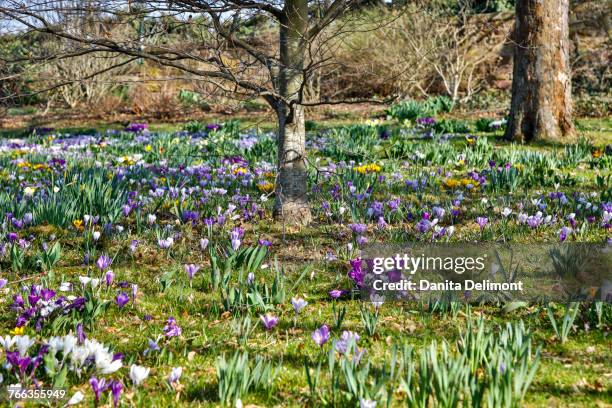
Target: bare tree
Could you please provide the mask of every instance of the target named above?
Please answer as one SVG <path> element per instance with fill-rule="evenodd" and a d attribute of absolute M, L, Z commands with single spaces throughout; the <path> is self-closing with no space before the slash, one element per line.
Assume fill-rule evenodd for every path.
<path fill-rule="evenodd" d="M 571 69 L 569 59 L 569 28 L 568 24 L 569 0 L 516 0 L 515 43 L 511 111 L 505 135 L 507 139 L 525 142 L 542 139 L 556 140 L 569 139 L 575 134 L 572 120 Z"/>
<path fill-rule="evenodd" d="M 276 217 L 292 224 L 308 224 L 311 219 L 307 198 L 307 174 L 305 144 L 304 106 L 338 102 L 336 101 L 305 101 L 304 88 L 313 73 L 329 62 L 335 39 L 343 30 L 337 20 L 358 7 L 371 2 L 362 0 L 280 0 L 274 1 L 242 0 L 116 1 L 0 0 L 0 16 L 12 20 L 14 26 L 19 26 L 19 35 L 39 33 L 63 39 L 73 45 L 72 49 L 58 52 L 31 53 L 22 57 L 30 61 L 47 61 L 100 53 L 123 56 L 122 63 L 143 59 L 169 67 L 202 81 L 208 81 L 223 91 L 247 98 L 263 97 L 276 113 L 278 125 L 278 172 L 274 213 Z M 244 27 L 254 21 L 263 21 L 270 26 L 277 44 L 261 44 L 244 32 Z M 116 25 L 132 26 L 132 30 L 117 30 Z"/>

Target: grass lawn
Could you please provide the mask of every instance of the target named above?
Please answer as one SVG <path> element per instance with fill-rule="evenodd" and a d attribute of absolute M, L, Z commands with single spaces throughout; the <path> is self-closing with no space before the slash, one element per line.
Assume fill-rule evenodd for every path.
<path fill-rule="evenodd" d="M 612 402 L 612 350 L 610 346 L 611 306 L 603 303 L 599 319 L 594 304 L 582 304 L 568 327 L 567 340 L 557 335 L 545 304 L 529 304 L 509 311 L 501 304 L 386 302 L 379 307 L 359 299 L 355 280 L 346 275 L 366 244 L 498 242 L 502 243 L 540 243 L 577 242 L 610 243 L 612 153 L 604 148 L 612 142 L 611 119 L 579 119 L 577 129 L 590 141 L 569 146 L 553 145 L 517 146 L 501 140 L 502 130 L 428 137 L 430 127 L 387 120 L 372 125 L 347 121 L 319 122 L 308 138 L 310 170 L 309 187 L 314 223 L 298 229 L 272 220 L 275 151 L 269 123 L 260 124 L 260 133 L 245 132 L 254 122 L 177 134 L 178 124 L 151 124 L 146 132 L 125 132 L 120 125 L 91 123 L 9 142 L 24 132 L 4 130 L 0 148 L 0 212 L 3 216 L 0 271 L 7 284 L 0 289 L 2 336 L 21 332 L 37 340 L 24 351 L 40 364 L 20 371 L 16 364 L 0 367 L 4 384 L 57 386 L 84 395 L 83 405 L 95 404 L 90 377 L 122 384 L 119 406 L 220 406 L 227 395 L 228 405 L 261 406 L 359 406 L 377 400 L 378 406 L 409 406 L 414 393 L 423 392 L 429 406 L 443 406 L 449 396 L 477 406 L 475 388 L 483 390 L 484 401 L 507 401 L 515 406 L 610 406 Z M 80 361 L 73 353 L 40 351 L 53 337 L 82 332 L 89 341 L 94 339 L 110 348 Z M 223 369 L 220 359 L 248 352 L 248 365 L 268 380 L 241 388 L 227 384 L 250 375 L 237 368 Z M 462 351 L 467 333 L 477 333 L 479 323 L 489 343 L 477 343 L 485 357 L 466 358 Z M 521 371 L 537 367 L 522 401 L 519 392 L 503 384 L 524 384 Z M 311 336 L 324 324 L 330 326 L 329 340 L 319 347 Z M 129 370 L 134 364 L 151 369 L 138 386 Z M 566 311 L 564 304 L 549 305 L 560 330 Z M 105 371 L 102 355 L 121 360 L 121 368 Z M 0 360 L 14 358 L 15 346 L 0 344 Z M 269 312 L 279 323 L 266 331 L 259 317 Z M 290 299 L 301 298 L 309 303 L 296 315 Z M 100 393 L 100 404 L 113 405 L 110 388 Z M 183 367 L 179 381 L 167 380 L 174 367 Z M 442 364 L 434 373 L 431 349 Z M 336 301 L 329 295 L 332 290 L 347 291 Z M 317 385 L 313 385 L 318 362 L 322 365 Z M 187 271 L 191 264 L 197 266 L 192 280 Z M 310 382 L 304 364 L 309 363 Z"/>

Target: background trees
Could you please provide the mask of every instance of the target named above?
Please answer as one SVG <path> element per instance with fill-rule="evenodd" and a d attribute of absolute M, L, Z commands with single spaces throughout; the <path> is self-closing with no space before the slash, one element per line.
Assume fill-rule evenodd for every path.
<path fill-rule="evenodd" d="M 145 59 L 173 68 L 198 80 L 213 83 L 218 90 L 244 97 L 263 97 L 276 114 L 278 125 L 278 177 L 276 185 L 275 215 L 291 223 L 309 223 L 310 213 L 306 200 L 305 134 L 304 125 L 304 87 L 308 78 L 328 61 L 347 23 L 334 27 L 333 22 L 356 8 L 371 3 L 358 0 L 313 1 L 301 0 L 271 1 L 201 1 L 197 0 L 137 2 L 107 1 L 70 2 L 52 0 L 40 2 L 9 1 L 0 2 L 0 13 L 27 32 L 53 36 L 62 45 L 54 49 L 49 47 L 19 58 L 48 62 L 104 54 L 107 61 L 114 61 L 114 65 L 104 65 L 78 79 L 83 81 L 108 72 L 127 63 Z M 270 25 L 270 43 L 261 43 L 244 32 L 252 21 L 258 20 Z"/>
<path fill-rule="evenodd" d="M 516 0 L 515 46 L 511 109 L 505 136 L 509 139 L 524 142 L 541 139 L 557 140 L 571 137 L 575 134 L 572 119 L 571 73 L 570 64 L 569 17 L 569 0 Z"/>
<path fill-rule="evenodd" d="M 238 105 L 258 109 L 267 104 L 278 125 L 279 163 L 275 212 L 277 217 L 306 224 L 310 218 L 306 203 L 305 118 L 310 107 L 340 101 L 415 99 L 444 94 L 452 99 L 455 108 L 491 109 L 499 118 L 508 112 L 503 96 L 514 78 L 511 113 L 506 137 L 522 142 L 543 138 L 561 139 L 572 134 L 570 82 L 572 68 L 578 75 L 579 92 L 609 93 L 610 86 L 609 55 L 605 52 L 607 30 L 593 37 L 594 26 L 606 26 L 606 8 L 592 7 L 575 18 L 573 35 L 569 37 L 568 1 L 516 1 L 516 38 L 507 42 L 515 19 L 512 0 L 359 1 L 255 0 L 116 1 L 0 0 L 0 107 L 34 104 L 66 107 L 71 111 L 117 111 L 120 106 L 136 115 L 173 118 L 190 105 L 207 110 L 212 105 Z M 583 106 L 582 112 L 606 111 L 607 101 L 599 107 Z M 571 46 L 573 66 L 568 61 Z M 514 76 L 511 66 L 514 52 Z"/>

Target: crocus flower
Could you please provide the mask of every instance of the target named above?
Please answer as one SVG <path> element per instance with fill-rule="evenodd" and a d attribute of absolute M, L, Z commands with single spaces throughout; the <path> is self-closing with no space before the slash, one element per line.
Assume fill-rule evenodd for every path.
<path fill-rule="evenodd" d="M 175 384 L 179 381 L 182 374 L 183 367 L 174 367 L 168 377 L 168 382 L 171 384 Z"/>
<path fill-rule="evenodd" d="M 342 296 L 343 292 L 343 291 L 337 289 L 329 291 L 329 294 L 332 299 L 337 299 Z"/>
<path fill-rule="evenodd" d="M 192 280 L 195 274 L 200 268 L 200 267 L 194 264 L 185 264 L 184 267 L 186 273 L 188 274 L 190 281 Z"/>
<path fill-rule="evenodd" d="M 160 349 L 160 348 L 157 342 L 151 339 L 148 339 L 148 348 L 144 351 L 144 355 L 146 355 L 152 352 L 159 351 Z"/>
<path fill-rule="evenodd" d="M 167 249 L 171 247 L 174 242 L 174 239 L 171 237 L 169 237 L 165 239 L 160 239 L 158 240 L 158 244 L 161 249 Z"/>
<path fill-rule="evenodd" d="M 266 247 L 270 247 L 272 246 L 272 242 L 268 240 L 264 239 L 259 239 L 258 242 L 259 245 L 262 246 Z"/>
<path fill-rule="evenodd" d="M 105 282 L 108 288 L 109 287 L 111 286 L 115 276 L 113 271 L 112 270 L 108 270 L 105 275 Z"/>
<path fill-rule="evenodd" d="M 76 329 L 78 342 L 79 344 L 83 344 L 85 341 L 85 340 L 87 337 L 84 332 L 83 325 L 80 323 L 79 322 Z"/>
<path fill-rule="evenodd" d="M 344 330 L 341 337 L 336 343 L 335 346 L 336 351 L 342 354 L 346 354 L 349 343 L 355 344 L 359 341 L 360 337 L 357 333 Z"/>
<path fill-rule="evenodd" d="M 565 226 L 560 229 L 559 234 L 560 242 L 564 242 L 569 234 L 571 234 L 572 230 L 571 228 Z"/>
<path fill-rule="evenodd" d="M 165 326 L 163 330 L 166 337 L 176 337 L 181 335 L 182 331 L 182 329 L 178 326 L 174 317 L 169 317 Z"/>
<path fill-rule="evenodd" d="M 484 228 L 488 222 L 488 218 L 484 217 L 477 217 L 476 221 L 480 228 L 483 229 L 485 229 Z"/>
<path fill-rule="evenodd" d="M 130 246 L 130 250 L 132 253 L 135 252 L 138 246 L 139 242 L 136 240 L 132 240 Z"/>
<path fill-rule="evenodd" d="M 8 281 L 7 279 L 2 279 L 4 278 L 0 279 L 0 289 L 4 288 L 7 285 Z"/>
<path fill-rule="evenodd" d="M 96 403 L 98 402 L 101 394 L 104 391 L 111 385 L 106 383 L 106 379 L 103 378 L 99 379 L 95 378 L 97 377 L 92 377 L 89 381 L 90 384 L 94 393 Z"/>
<path fill-rule="evenodd" d="M 150 226 L 151 225 L 155 223 L 157 218 L 154 214 L 149 214 L 148 213 L 147 220 Z"/>
<path fill-rule="evenodd" d="M 111 384 L 110 389 L 111 387 L 111 391 L 113 402 L 114 407 L 117 407 L 119 400 L 121 394 L 123 390 L 123 386 L 121 382 L 117 380 L 114 380 Z"/>
<path fill-rule="evenodd" d="M 311 336 L 312 340 L 320 347 L 328 341 L 330 337 L 330 333 L 329 328 L 327 325 L 322 325 L 322 326 L 314 331 L 313 332 Z"/>
<path fill-rule="evenodd" d="M 359 287 L 363 284 L 364 276 L 361 264 L 362 264 L 361 258 L 357 258 L 349 261 L 351 266 L 348 276 L 353 280 L 355 284 Z M 334 297 L 333 296 L 330 291 L 330 296 Z"/>
<path fill-rule="evenodd" d="M 203 252 L 206 249 L 209 243 L 209 240 L 207 238 L 204 238 L 200 239 L 200 248 Z"/>
<path fill-rule="evenodd" d="M 76 405 L 83 401 L 84 397 L 84 395 L 82 392 L 78 391 L 69 399 L 69 400 L 66 404 L 67 406 Z"/>
<path fill-rule="evenodd" d="M 234 228 L 230 233 L 231 245 L 233 250 L 236 251 L 238 250 L 241 244 L 241 239 L 243 234 L 242 230 L 238 228 Z"/>
<path fill-rule="evenodd" d="M 130 368 L 129 376 L 135 386 L 139 386 L 148 376 L 150 371 L 150 368 L 133 364 L 132 364 Z"/>
<path fill-rule="evenodd" d="M 349 227 L 355 235 L 363 235 L 367 230 L 367 226 L 368 225 L 355 223 L 356 224 L 350 224 L 348 225 Z"/>
<path fill-rule="evenodd" d="M 268 314 L 259 316 L 262 322 L 262 323 L 266 330 L 270 330 L 274 328 L 278 323 L 279 320 L 278 317 L 272 315 L 268 313 Z"/>
<path fill-rule="evenodd" d="M 136 298 L 138 289 L 138 285 L 136 284 L 131 284 L 131 292 L 132 298 L 132 302 L 133 304 Z"/>
<path fill-rule="evenodd" d="M 103 271 L 109 268 L 112 263 L 112 259 L 106 255 L 104 255 L 104 254 L 100 256 L 96 262 L 96 265 L 100 271 Z"/>
<path fill-rule="evenodd" d="M 360 400 L 360 408 L 376 408 L 377 402 L 373 400 L 370 400 L 362 398 Z"/>
<path fill-rule="evenodd" d="M 292 298 L 291 301 L 293 307 L 296 314 L 298 314 L 308 303 L 308 302 L 301 298 Z"/>
<path fill-rule="evenodd" d="M 122 292 L 118 294 L 116 298 L 116 304 L 117 304 L 119 308 L 123 308 L 129 301 L 129 296 L 124 292 Z"/>

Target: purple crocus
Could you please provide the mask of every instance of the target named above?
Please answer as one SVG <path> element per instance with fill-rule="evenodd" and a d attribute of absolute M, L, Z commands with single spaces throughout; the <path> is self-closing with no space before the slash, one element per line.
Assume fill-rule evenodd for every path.
<path fill-rule="evenodd" d="M 109 287 L 113 284 L 114 276 L 115 276 L 112 270 L 108 270 L 105 275 L 105 282 L 108 288 Z"/>
<path fill-rule="evenodd" d="M 329 340 L 330 336 L 330 331 L 328 326 L 326 325 L 322 325 L 322 326 L 314 331 L 313 332 L 311 336 L 312 340 L 320 347 L 321 347 Z"/>
<path fill-rule="evenodd" d="M 479 226 L 481 230 L 486 226 L 488 222 L 488 218 L 486 217 L 478 217 L 477 216 L 476 221 Z"/>
<path fill-rule="evenodd" d="M 565 226 L 563 226 L 559 232 L 559 236 L 560 242 L 564 242 L 567 238 L 567 237 L 570 233 L 571 235 L 572 229 Z"/>
<path fill-rule="evenodd" d="M 194 264 L 185 264 L 184 267 L 186 273 L 188 274 L 190 281 L 192 280 L 195 274 L 200 268 L 200 267 Z"/>
<path fill-rule="evenodd" d="M 96 265 L 100 271 L 104 271 L 109 268 L 112 263 L 112 259 L 103 253 L 98 259 L 96 262 Z"/>
<path fill-rule="evenodd" d="M 359 341 L 360 337 L 357 333 L 344 330 L 341 337 L 336 343 L 335 346 L 336 351 L 341 354 L 346 354 L 349 344 L 351 343 L 355 345 Z"/>
<path fill-rule="evenodd" d="M 124 292 L 122 292 L 118 294 L 116 298 L 116 303 L 119 308 L 123 308 L 129 301 L 130 300 L 128 295 Z"/>
<path fill-rule="evenodd" d="M 259 245 L 262 246 L 266 247 L 270 247 L 272 246 L 272 242 L 268 240 L 264 239 L 259 239 L 258 242 Z"/>
<path fill-rule="evenodd" d="M 205 238 L 201 238 L 203 239 L 200 239 L 200 248 L 203 252 L 206 249 L 209 243 L 209 239 Z"/>
<path fill-rule="evenodd" d="M 50 289 L 46 288 L 42 288 L 40 291 L 40 294 L 42 298 L 44 301 L 48 301 L 54 297 L 56 293 L 56 292 Z"/>
<path fill-rule="evenodd" d="M 357 258 L 349 261 L 351 268 L 348 275 L 354 282 L 359 288 L 363 283 L 364 276 L 362 268 L 362 262 L 360 258 Z M 333 296 L 330 291 L 330 296 L 334 297 Z"/>
<path fill-rule="evenodd" d="M 148 129 L 148 124 L 146 123 L 130 123 L 125 129 L 126 132 L 138 133 L 142 133 Z"/>
<path fill-rule="evenodd" d="M 166 337 L 177 337 L 181 335 L 182 331 L 182 329 L 178 326 L 174 317 L 169 317 L 165 326 L 163 330 Z"/>
<path fill-rule="evenodd" d="M 121 394 L 123 390 L 123 386 L 121 382 L 117 380 L 114 380 L 111 384 L 110 389 L 111 387 L 111 391 L 113 402 L 114 407 L 117 407 L 119 400 Z"/>
<path fill-rule="evenodd" d="M 89 381 L 95 396 L 95 400 L 96 404 L 97 404 L 100 398 L 101 393 L 105 391 L 105 390 L 111 385 L 106 383 L 106 379 L 103 378 L 99 379 L 95 378 L 97 377 L 92 377 Z"/>
<path fill-rule="evenodd" d="M 279 320 L 278 317 L 272 315 L 268 313 L 269 314 L 263 315 L 261 315 L 260 318 L 264 327 L 268 331 L 272 329 L 277 325 Z"/>
<path fill-rule="evenodd" d="M 137 248 L 139 243 L 138 240 L 132 240 L 130 246 L 130 250 L 133 254 L 135 252 Z"/>
<path fill-rule="evenodd" d="M 296 314 L 298 314 L 308 303 L 307 301 L 301 298 L 292 298 L 291 301 L 293 307 Z"/>
<path fill-rule="evenodd" d="M 87 336 L 86 337 L 83 327 L 84 326 L 80 323 L 79 322 L 76 329 L 78 342 L 79 344 L 83 344 L 84 343 Z"/>
<path fill-rule="evenodd" d="M 158 244 L 161 249 L 167 249 L 171 247 L 174 242 L 174 239 L 171 237 L 169 237 L 165 239 L 160 239 L 158 240 Z"/>
<path fill-rule="evenodd" d="M 337 299 L 341 297 L 343 295 L 344 291 L 336 289 L 330 291 L 329 294 L 332 299 Z"/>
<path fill-rule="evenodd" d="M 160 351 L 160 347 L 156 341 L 151 339 L 148 339 L 148 347 L 144 352 L 143 354 L 146 356 L 148 354 L 153 352 Z"/>
<path fill-rule="evenodd" d="M 352 232 L 356 235 L 363 235 L 367 230 L 367 225 L 363 224 L 355 223 L 354 224 L 350 224 L 348 225 Z"/>
<path fill-rule="evenodd" d="M 240 228 L 234 228 L 230 233 L 231 245 L 233 250 L 236 251 L 238 250 L 241 244 L 241 238 L 242 238 L 244 234 L 244 230 Z"/>

